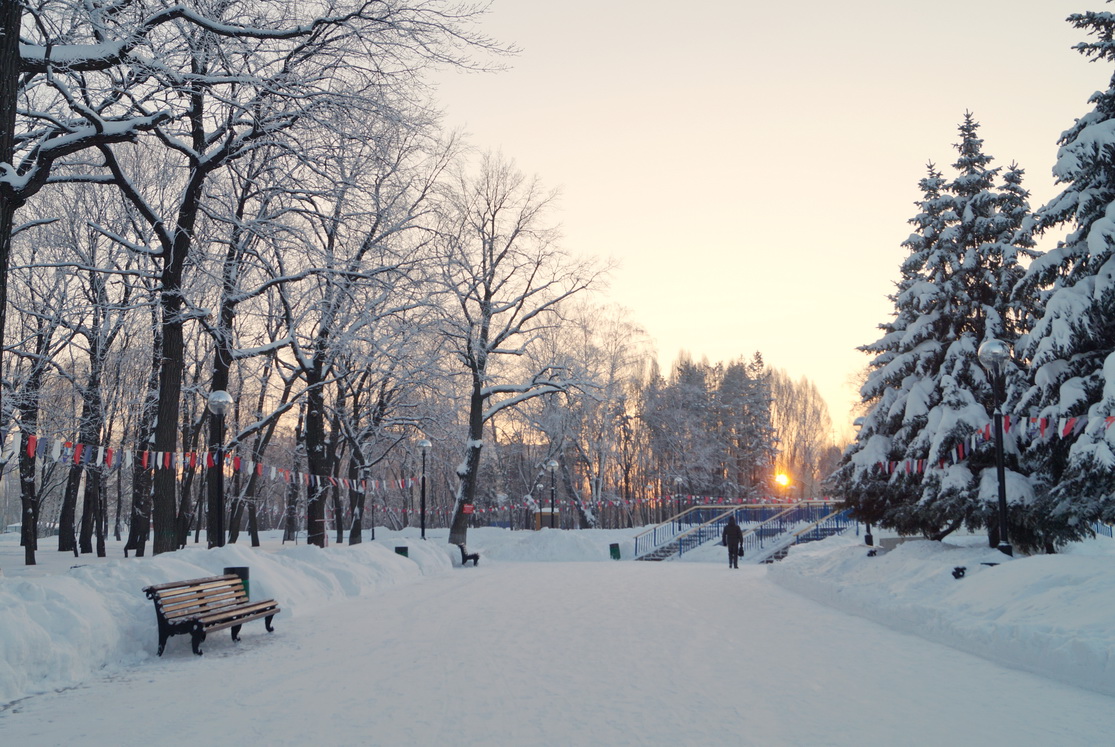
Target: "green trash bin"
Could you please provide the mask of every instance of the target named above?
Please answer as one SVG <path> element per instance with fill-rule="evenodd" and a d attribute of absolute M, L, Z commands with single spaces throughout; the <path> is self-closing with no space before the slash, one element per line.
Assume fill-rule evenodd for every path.
<path fill-rule="evenodd" d="M 406 546 L 396 546 L 395 549 L 396 554 L 398 554 L 404 557 L 409 557 L 409 548 Z"/>
<path fill-rule="evenodd" d="M 249 579 L 250 575 L 248 567 L 224 567 L 224 575 L 233 574 L 238 575 L 243 582 L 245 594 L 250 599 L 250 586 Z"/>
<path fill-rule="evenodd" d="M 610 553 L 611 559 L 616 560 L 621 560 L 620 547 L 618 543 L 611 543 L 610 546 Z"/>

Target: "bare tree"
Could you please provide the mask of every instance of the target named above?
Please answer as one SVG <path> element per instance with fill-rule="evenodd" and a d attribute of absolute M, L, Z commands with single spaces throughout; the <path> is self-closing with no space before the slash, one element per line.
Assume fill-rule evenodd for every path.
<path fill-rule="evenodd" d="M 560 304 L 589 287 L 599 273 L 587 263 L 574 261 L 554 246 L 555 233 L 543 220 L 554 195 L 543 190 L 537 180 L 527 180 L 511 163 L 491 154 L 484 156 L 475 178 L 463 173 L 447 197 L 440 238 L 444 267 L 440 281 L 446 299 L 442 333 L 467 379 L 468 409 L 465 457 L 457 471 L 458 481 L 449 543 L 462 544 L 466 540 L 468 516 L 464 507 L 474 505 L 486 424 L 501 411 L 542 395 L 563 391 L 583 384 L 558 362 L 545 363 L 512 379 L 513 369 L 504 361 L 521 357 L 536 342 L 543 328 L 560 323 Z"/>

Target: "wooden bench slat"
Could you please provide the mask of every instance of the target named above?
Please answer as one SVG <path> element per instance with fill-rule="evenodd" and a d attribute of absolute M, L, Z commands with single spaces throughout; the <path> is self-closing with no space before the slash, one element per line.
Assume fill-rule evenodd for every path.
<path fill-rule="evenodd" d="M 229 627 L 236 626 L 265 617 L 272 616 L 278 611 L 278 607 L 269 607 L 251 613 L 222 617 L 205 621 L 199 620 L 195 623 L 199 626 L 206 632 L 218 631 Z"/>
<path fill-rule="evenodd" d="M 189 599 L 174 599 L 171 604 L 164 601 L 160 604 L 165 613 L 192 607 L 199 607 L 217 604 L 223 604 L 229 600 L 246 599 L 247 595 L 240 589 L 233 591 L 223 592 L 219 594 L 211 594 Z"/>
<path fill-rule="evenodd" d="M 211 621 L 215 621 L 245 614 L 252 614 L 258 611 L 273 609 L 278 606 L 274 599 L 245 606 L 233 606 L 223 609 L 217 609 L 206 613 L 196 618 L 198 622 L 205 624 Z"/>
<path fill-rule="evenodd" d="M 176 582 L 172 582 L 144 587 L 143 592 L 155 592 L 182 587 L 195 587 L 213 585 L 217 585 L 221 582 L 226 582 L 239 580 L 239 576 L 235 574 L 228 574 L 224 575 Z"/>

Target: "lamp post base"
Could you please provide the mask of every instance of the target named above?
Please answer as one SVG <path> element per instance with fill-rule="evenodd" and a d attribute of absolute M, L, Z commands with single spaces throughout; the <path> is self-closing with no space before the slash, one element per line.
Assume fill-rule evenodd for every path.
<path fill-rule="evenodd" d="M 1008 556 L 1013 556 L 1013 549 L 1010 543 L 1004 542 L 1000 542 L 997 547 L 998 550 Z"/>

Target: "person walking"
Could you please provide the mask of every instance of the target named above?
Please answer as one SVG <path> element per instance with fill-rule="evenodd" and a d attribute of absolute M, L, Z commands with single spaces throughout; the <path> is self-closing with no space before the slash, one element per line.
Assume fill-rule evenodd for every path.
<path fill-rule="evenodd" d="M 743 533 L 734 516 L 728 518 L 728 522 L 722 533 L 722 544 L 726 545 L 728 549 L 729 563 L 729 568 L 738 568 L 738 560 L 740 553 L 743 537 Z"/>

